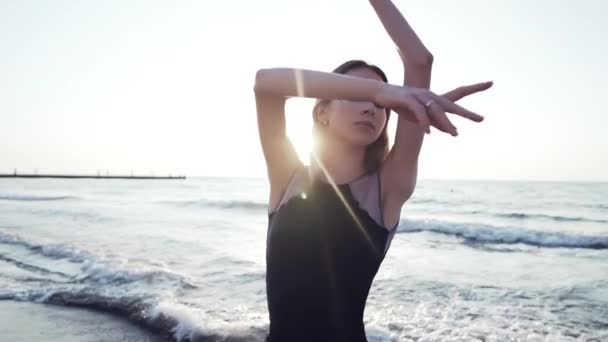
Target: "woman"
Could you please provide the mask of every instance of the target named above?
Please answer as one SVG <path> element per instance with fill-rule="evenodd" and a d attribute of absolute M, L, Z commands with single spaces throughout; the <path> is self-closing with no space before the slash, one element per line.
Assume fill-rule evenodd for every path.
<path fill-rule="evenodd" d="M 406 72 L 403 87 L 388 84 L 386 76 L 380 68 L 361 61 L 348 61 L 330 73 L 307 70 L 280 68 L 258 70 L 256 76 L 255 91 L 260 139 L 267 167 L 270 186 L 266 279 L 270 326 L 266 341 L 366 341 L 363 317 L 365 302 L 374 277 L 387 251 L 398 224 L 401 208 L 414 191 L 417 174 L 417 161 L 425 131 L 430 134 L 430 125 L 455 136 L 457 132 L 444 113 L 450 112 L 478 122 L 484 118 L 453 103 L 460 98 L 488 88 L 489 82 L 459 88 L 440 97 L 428 90 L 431 76 L 432 56 L 390 0 L 369 0 L 392 40 L 398 47 Z M 316 142 L 309 167 L 302 164 L 286 135 L 284 108 L 286 98 L 294 96 L 318 98 L 313 113 L 313 132 Z M 398 124 L 393 148 L 388 150 L 387 125 L 390 108 L 398 114 Z"/>

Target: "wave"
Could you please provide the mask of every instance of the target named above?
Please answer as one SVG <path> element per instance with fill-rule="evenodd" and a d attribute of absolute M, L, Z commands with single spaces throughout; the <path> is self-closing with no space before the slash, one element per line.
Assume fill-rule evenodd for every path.
<path fill-rule="evenodd" d="M 246 209 L 259 210 L 268 208 L 268 204 L 264 202 L 253 201 L 239 200 L 213 201 L 215 200 L 200 199 L 200 200 L 183 201 L 179 201 L 167 202 L 176 205 L 189 207 L 193 206 L 214 207 L 226 209 Z"/>
<path fill-rule="evenodd" d="M 94 258 L 94 256 L 87 252 L 72 246 L 63 244 L 50 244 L 46 245 L 27 241 L 17 235 L 7 234 L 0 232 L 0 243 L 18 245 L 23 247 L 37 254 L 54 259 L 66 259 L 72 262 L 83 262 Z"/>
<path fill-rule="evenodd" d="M 93 223 L 107 223 L 112 222 L 117 220 L 114 216 L 103 215 L 102 213 L 89 210 L 78 210 L 63 208 L 29 208 L 22 211 L 26 212 L 25 211 L 29 214 L 37 216 L 54 218 L 61 219 L 68 219 L 74 221 L 85 221 Z"/>
<path fill-rule="evenodd" d="M 19 282 L 20 284 L 27 283 L 32 283 L 53 284 L 57 284 L 61 285 L 70 284 L 70 281 L 63 281 L 46 278 L 42 278 L 29 276 L 9 275 L 0 273 L 0 278 L 8 279 L 10 280 Z M 23 286 L 20 287 L 23 288 Z"/>
<path fill-rule="evenodd" d="M 201 289 L 184 277 L 169 270 L 152 267 L 130 266 L 102 260 L 91 253 L 72 246 L 57 244 L 51 245 L 30 241 L 23 237 L 0 232 L 0 244 L 11 245 L 29 251 L 27 260 L 19 260 L 14 256 L 6 253 L 0 254 L 0 261 L 12 264 L 29 272 L 22 275 L 5 275 L 0 273 L 0 277 L 8 277 L 20 283 L 12 290 L 0 290 L 0 300 L 12 300 L 51 304 L 69 307 L 80 307 L 110 313 L 126 319 L 156 333 L 166 339 L 176 341 L 263 341 L 267 328 L 263 326 L 257 328 L 242 321 L 229 323 L 219 318 L 214 314 L 207 314 L 203 309 L 175 302 L 175 296 L 185 290 Z M 74 272 L 66 273 L 58 271 L 64 268 L 54 259 L 63 259 L 68 262 L 77 262 Z M 36 257 L 45 266 L 40 266 Z"/>
<path fill-rule="evenodd" d="M 64 200 L 81 199 L 76 196 L 42 196 L 20 195 L 0 195 L 0 200 L 13 201 L 53 201 Z"/>
<path fill-rule="evenodd" d="M 70 307 L 80 307 L 108 313 L 121 317 L 168 340 L 183 342 L 208 342 L 231 341 L 237 342 L 254 341 L 263 341 L 267 330 L 266 326 L 251 326 L 244 323 L 229 323 L 222 321 L 214 320 L 212 316 L 205 315 L 203 311 L 181 304 L 173 302 L 156 301 L 146 298 L 121 296 L 115 297 L 99 294 L 89 288 L 75 292 L 69 291 L 26 291 L 10 293 L 0 293 L 0 300 L 9 300 L 26 301 Z"/>
<path fill-rule="evenodd" d="M 436 204 L 445 204 L 448 202 L 431 198 L 413 198 L 409 200 L 409 203 L 414 204 L 429 204 L 427 203 Z"/>
<path fill-rule="evenodd" d="M 212 207 L 226 209 L 230 209 L 267 210 L 269 205 L 265 202 L 241 200 L 217 200 L 202 199 L 198 200 L 162 202 L 184 207 Z M 561 222 L 581 222 L 608 223 L 608 220 L 582 217 L 577 217 L 554 215 L 513 212 L 501 213 L 491 212 L 480 210 L 467 211 L 467 214 L 482 214 L 505 218 L 526 220 L 527 219 L 539 219 L 556 221 Z M 427 198 L 412 200 L 412 204 L 432 204 L 436 205 L 443 204 L 455 204 L 451 202 Z M 470 201 L 466 204 L 479 204 L 482 202 L 474 201 Z"/>
<path fill-rule="evenodd" d="M 147 284 L 177 284 L 180 289 L 194 289 L 199 287 L 185 277 L 168 270 L 154 270 L 138 271 L 118 268 L 112 265 L 100 262 L 87 262 L 81 269 L 82 273 L 72 278 L 75 281 L 81 283 L 93 283 L 101 285 L 120 285 L 142 281 Z"/>
<path fill-rule="evenodd" d="M 26 248 L 31 252 L 38 255 L 56 260 L 63 259 L 73 263 L 80 263 L 80 273 L 73 275 L 51 270 L 17 260 L 4 255 L 0 253 L 0 261 L 11 263 L 18 267 L 38 274 L 53 275 L 69 278 L 70 282 L 77 283 L 93 283 L 103 285 L 119 285 L 141 281 L 147 283 L 168 284 L 166 283 L 176 284 L 183 289 L 189 289 L 198 288 L 195 284 L 184 277 L 168 270 L 149 269 L 151 270 L 137 270 L 122 269 L 111 264 L 101 261 L 92 254 L 72 246 L 60 244 L 46 245 L 37 243 L 29 242 L 16 235 L 5 234 L 0 232 L 0 243 L 17 245 Z"/>
<path fill-rule="evenodd" d="M 513 213 L 496 213 L 498 214 L 493 214 L 494 216 L 501 217 L 519 219 L 545 219 L 557 221 L 568 222 L 583 222 L 608 223 L 608 220 L 596 219 L 587 218 L 581 217 L 573 217 L 552 215 L 540 214 Z"/>
<path fill-rule="evenodd" d="M 0 253 L 0 260 L 14 265 L 19 268 L 32 272 L 47 275 L 54 275 L 67 278 L 71 276 L 62 272 L 50 270 L 42 267 L 20 261 L 6 256 Z"/>
<path fill-rule="evenodd" d="M 505 227 L 499 227 L 488 225 L 456 223 L 452 223 L 433 220 L 415 221 L 402 219 L 398 228 L 398 233 L 404 233 L 429 232 L 463 238 L 466 242 L 471 243 L 504 244 L 524 244 L 538 247 L 561 248 L 608 249 L 608 236 L 594 235 L 585 235 L 568 233 L 539 231 L 519 228 Z"/>
<path fill-rule="evenodd" d="M 459 205 L 457 206 L 466 205 L 477 205 L 484 204 L 482 201 L 478 200 L 467 199 L 464 203 L 462 199 L 452 200 L 448 199 L 426 198 L 413 198 L 409 200 L 408 199 L 408 203 L 414 205 L 420 205 L 424 207 L 423 205 L 430 205 L 428 204 L 434 205 L 430 208 L 433 208 L 446 206 L 450 206 Z"/>
<path fill-rule="evenodd" d="M 453 212 L 460 214 L 479 215 L 488 215 L 496 217 L 512 219 L 525 220 L 531 219 L 550 220 L 560 222 L 583 222 L 604 223 L 608 223 L 608 220 L 582 217 L 578 216 L 579 217 L 542 214 L 527 213 L 517 212 L 496 212 L 481 210 L 459 211 L 457 210 Z M 435 212 L 446 212 L 446 210 L 442 210 L 436 209 Z"/>

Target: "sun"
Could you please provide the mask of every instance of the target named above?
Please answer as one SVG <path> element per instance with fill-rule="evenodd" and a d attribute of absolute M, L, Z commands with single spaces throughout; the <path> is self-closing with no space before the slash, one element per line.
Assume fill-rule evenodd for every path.
<path fill-rule="evenodd" d="M 307 165 L 309 164 L 309 156 L 313 145 L 312 136 L 312 110 L 315 100 L 307 98 L 292 98 L 287 101 L 285 109 L 286 114 L 287 134 L 295 149 L 301 162 Z"/>

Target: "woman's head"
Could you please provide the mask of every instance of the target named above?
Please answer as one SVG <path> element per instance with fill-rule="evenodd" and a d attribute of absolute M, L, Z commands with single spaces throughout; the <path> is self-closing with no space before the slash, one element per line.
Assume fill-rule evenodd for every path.
<path fill-rule="evenodd" d="M 380 165 L 388 153 L 388 138 L 386 130 L 390 110 L 376 106 L 372 101 L 331 100 L 318 99 L 315 104 L 313 111 L 313 132 L 316 152 L 326 147 L 328 139 L 339 140 L 346 143 L 365 147 L 364 168 L 368 171 L 376 170 Z M 346 61 L 332 72 L 387 82 L 387 77 L 380 68 L 360 60 Z"/>

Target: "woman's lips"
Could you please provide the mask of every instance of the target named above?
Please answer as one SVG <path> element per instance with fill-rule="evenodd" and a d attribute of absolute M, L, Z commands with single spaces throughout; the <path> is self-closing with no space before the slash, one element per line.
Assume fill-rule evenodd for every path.
<path fill-rule="evenodd" d="M 363 126 L 371 129 L 375 129 L 375 127 L 372 123 L 365 121 L 358 121 L 354 123 L 356 124 L 355 125 Z"/>

